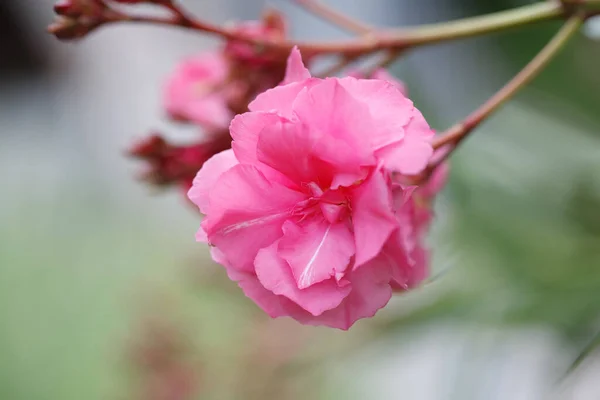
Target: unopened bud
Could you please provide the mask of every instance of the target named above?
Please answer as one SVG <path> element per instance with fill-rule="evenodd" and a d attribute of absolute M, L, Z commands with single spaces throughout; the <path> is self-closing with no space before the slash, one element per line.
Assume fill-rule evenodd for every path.
<path fill-rule="evenodd" d="M 163 138 L 157 134 L 154 134 L 149 137 L 139 141 L 134 144 L 126 153 L 131 156 L 142 159 L 148 159 L 153 158 L 159 156 L 165 152 L 169 147 L 169 146 Z"/>
<path fill-rule="evenodd" d="M 71 0 L 61 0 L 54 5 L 54 11 L 59 15 L 74 18 L 80 17 L 83 13 L 81 5 L 77 1 Z"/>
<path fill-rule="evenodd" d="M 48 27 L 48 32 L 54 35 L 59 39 L 66 40 L 78 39 L 84 36 L 99 25 L 98 23 L 92 24 L 83 24 L 80 20 L 72 18 L 59 16 L 53 24 Z"/>

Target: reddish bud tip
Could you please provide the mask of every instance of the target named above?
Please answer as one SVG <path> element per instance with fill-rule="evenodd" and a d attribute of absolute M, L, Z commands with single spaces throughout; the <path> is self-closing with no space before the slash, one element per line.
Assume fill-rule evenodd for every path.
<path fill-rule="evenodd" d="M 138 158 L 145 159 L 156 157 L 165 152 L 168 147 L 167 143 L 162 137 L 157 134 L 154 134 L 149 137 L 139 141 L 132 146 L 127 152 L 128 155 Z"/>
<path fill-rule="evenodd" d="M 57 14 L 70 17 L 77 17 L 81 15 L 82 11 L 80 7 L 75 3 L 71 0 L 61 0 L 54 5 L 54 10 Z"/>

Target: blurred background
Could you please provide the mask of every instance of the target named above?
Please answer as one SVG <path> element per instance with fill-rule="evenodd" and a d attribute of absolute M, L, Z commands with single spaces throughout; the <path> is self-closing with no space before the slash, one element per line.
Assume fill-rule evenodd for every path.
<path fill-rule="evenodd" d="M 181 139 L 197 133 L 168 123 L 160 105 L 162 82 L 182 57 L 206 50 L 218 42 L 189 32 L 149 26 L 117 26 L 101 29 L 80 42 L 60 43 L 44 32 L 52 18 L 52 0 L 3 0 L 0 4 L 0 380 L 0 400 L 46 400 L 331 399 L 600 399 L 600 353 L 594 350 L 600 328 L 600 42 L 596 38 L 599 22 L 593 20 L 529 88 L 519 95 L 473 135 L 453 158 L 451 181 L 436 205 L 438 218 L 430 238 L 437 280 L 411 293 L 397 297 L 373 319 L 360 321 L 348 332 L 302 326 L 290 320 L 269 320 L 210 259 L 206 248 L 193 242 L 199 219 L 178 191 L 157 192 L 134 180 L 139 165 L 124 157 L 124 150 L 154 127 Z M 418 49 L 402 58 L 393 68 L 433 126 L 439 131 L 460 119 L 486 99 L 524 65 L 556 31 L 559 23 L 545 23 L 515 31 Z M 331 0 L 326 3 L 374 25 L 399 26 L 438 21 L 496 11 L 528 3 L 515 0 L 353 0 Z M 218 21 L 258 18 L 265 3 L 258 0 L 190 0 L 182 2 L 203 18 Z M 346 35 L 285 0 L 268 2 L 289 15 L 294 38 L 340 38 Z"/>

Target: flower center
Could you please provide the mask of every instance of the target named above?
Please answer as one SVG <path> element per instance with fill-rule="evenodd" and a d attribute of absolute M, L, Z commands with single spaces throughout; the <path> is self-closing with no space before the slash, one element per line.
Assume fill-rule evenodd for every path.
<path fill-rule="evenodd" d="M 328 222 L 333 223 L 338 222 L 347 217 L 349 208 L 348 200 L 344 193 L 344 188 L 323 191 L 319 185 L 312 181 L 308 186 L 312 195 L 311 199 L 317 202 L 313 204 L 313 207 L 318 206 L 323 215 Z"/>

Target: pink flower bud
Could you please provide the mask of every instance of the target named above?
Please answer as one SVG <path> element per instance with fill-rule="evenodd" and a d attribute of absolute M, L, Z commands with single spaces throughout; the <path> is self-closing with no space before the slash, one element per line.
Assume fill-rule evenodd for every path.
<path fill-rule="evenodd" d="M 226 59 L 219 53 L 214 52 L 188 58 L 178 65 L 176 69 L 168 79 L 166 83 L 163 102 L 168 114 L 174 119 L 192 122 L 211 129 L 226 129 L 234 115 L 228 106 L 228 94 L 231 89 L 227 81 L 229 74 L 229 66 Z"/>

